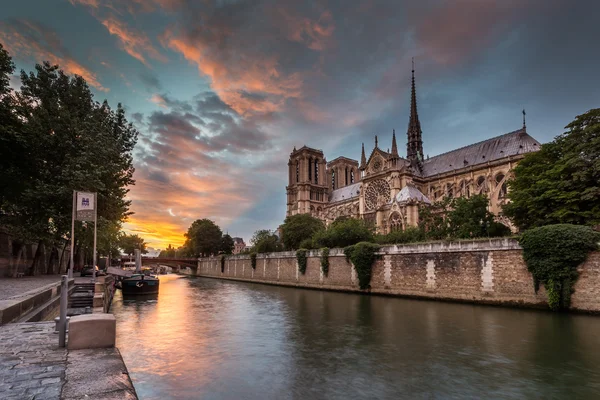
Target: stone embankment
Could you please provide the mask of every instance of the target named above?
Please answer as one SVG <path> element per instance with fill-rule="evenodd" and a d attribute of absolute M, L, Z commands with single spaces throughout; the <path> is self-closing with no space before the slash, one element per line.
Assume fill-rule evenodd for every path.
<path fill-rule="evenodd" d="M 54 322 L 8 323 L 0 326 L 0 399 L 117 399 L 132 400 L 138 398 L 119 350 L 115 348 L 116 330 L 116 320 L 112 314 L 107 313 L 112 299 L 112 278 L 97 280 L 92 307 L 94 313 L 71 317 L 68 328 L 66 349 L 59 347 L 59 336 Z"/>
<path fill-rule="evenodd" d="M 380 258 L 373 264 L 370 293 L 409 297 L 540 308 L 547 308 L 547 296 L 543 287 L 536 293 L 534 289 L 533 279 L 524 262 L 521 249 L 514 239 L 492 239 L 483 241 L 469 241 L 390 246 L 380 248 Z M 255 270 L 251 266 L 249 255 L 228 256 L 222 273 L 220 259 L 215 257 L 199 259 L 197 268 L 182 270 L 184 274 L 207 277 L 257 282 L 269 284 L 329 290 L 360 292 L 355 269 L 346 259 L 342 249 L 331 249 L 329 255 L 329 272 L 327 276 L 322 273 L 320 265 L 321 259 L 320 250 L 307 252 L 307 266 L 305 274 L 299 273 L 295 251 L 257 255 Z M 575 285 L 571 305 L 571 310 L 600 313 L 600 252 L 590 253 L 587 261 L 579 267 L 579 278 Z"/>

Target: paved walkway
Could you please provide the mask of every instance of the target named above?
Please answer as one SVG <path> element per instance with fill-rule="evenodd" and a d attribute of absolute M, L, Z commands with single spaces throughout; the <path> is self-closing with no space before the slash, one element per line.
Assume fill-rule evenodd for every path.
<path fill-rule="evenodd" d="M 54 322 L 25 323 L 0 325 L 0 400 L 68 400 L 95 399 L 136 400 L 137 396 L 119 351 L 115 348 L 72 350 L 58 347 L 58 334 L 54 333 Z"/>
<path fill-rule="evenodd" d="M 8 324 L 0 327 L 0 398 L 4 400 L 47 399 L 60 399 L 61 390 L 65 382 L 65 373 L 67 365 L 67 350 L 58 346 L 58 335 L 53 333 L 55 324 L 51 322 Z"/>
<path fill-rule="evenodd" d="M 39 276 L 30 276 L 18 278 L 8 278 L 4 277 L 0 278 L 0 300 L 4 300 L 20 296 L 26 293 L 36 290 L 53 283 L 57 283 L 61 281 L 61 275 L 41 275 Z"/>

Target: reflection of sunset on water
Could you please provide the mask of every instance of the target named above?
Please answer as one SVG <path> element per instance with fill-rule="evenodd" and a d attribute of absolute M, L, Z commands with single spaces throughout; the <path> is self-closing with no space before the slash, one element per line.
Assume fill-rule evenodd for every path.
<path fill-rule="evenodd" d="M 300 399 L 365 398 L 398 399 L 398 393 L 406 393 L 408 398 L 595 398 L 600 386 L 600 354 L 595 351 L 596 333 L 600 331 L 600 319 L 581 315 L 554 314 L 532 311 L 317 291 L 220 280 L 162 275 L 158 300 L 123 300 L 119 292 L 112 307 L 117 319 L 117 345 L 123 356 L 140 399 Z M 563 374 L 564 365 L 569 365 L 570 374 Z"/>

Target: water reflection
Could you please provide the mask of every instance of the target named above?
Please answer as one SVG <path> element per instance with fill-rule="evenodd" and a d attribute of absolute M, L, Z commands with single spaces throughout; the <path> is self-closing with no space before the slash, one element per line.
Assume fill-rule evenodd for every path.
<path fill-rule="evenodd" d="M 113 308 L 118 321 L 118 345 L 129 368 L 141 399 L 291 399 L 408 398 L 597 398 L 600 394 L 600 355 L 597 351 L 600 318 L 478 306 L 332 293 L 208 279 L 189 279 L 162 275 L 158 300 L 146 299 L 124 300 L 117 294 Z"/>

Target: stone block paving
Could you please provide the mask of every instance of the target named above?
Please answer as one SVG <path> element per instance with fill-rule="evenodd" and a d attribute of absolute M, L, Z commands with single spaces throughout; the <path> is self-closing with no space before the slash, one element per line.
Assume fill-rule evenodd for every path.
<path fill-rule="evenodd" d="M 60 399 L 62 388 L 66 380 L 67 356 L 67 350 L 58 346 L 58 334 L 53 333 L 55 324 L 50 322 L 9 324 L 0 326 L 0 399 L 7 400 L 17 399 L 26 400 Z"/>
<path fill-rule="evenodd" d="M 38 276 L 15 278 L 0 278 L 0 300 L 22 297 L 27 295 L 31 295 L 34 292 L 54 283 L 58 283 L 62 280 L 60 275 L 42 275 Z"/>

